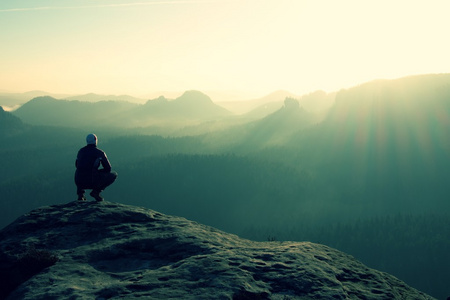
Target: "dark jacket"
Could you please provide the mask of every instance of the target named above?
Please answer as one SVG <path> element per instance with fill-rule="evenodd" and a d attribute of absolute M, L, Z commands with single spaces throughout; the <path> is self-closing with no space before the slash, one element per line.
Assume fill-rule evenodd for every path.
<path fill-rule="evenodd" d="M 81 187 L 88 188 L 92 187 L 96 178 L 96 173 L 100 171 L 109 173 L 111 170 L 111 166 L 109 161 L 104 151 L 100 150 L 96 145 L 90 144 L 79 150 L 75 164 L 76 168 L 75 177 L 75 181 L 76 185 Z M 99 166 L 102 165 L 103 169 L 98 171 Z"/>

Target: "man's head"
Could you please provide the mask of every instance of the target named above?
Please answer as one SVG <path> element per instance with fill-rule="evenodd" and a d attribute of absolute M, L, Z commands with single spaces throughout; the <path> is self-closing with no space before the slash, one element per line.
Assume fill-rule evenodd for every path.
<path fill-rule="evenodd" d="M 94 134 L 92 133 L 87 135 L 86 140 L 87 144 L 97 145 L 97 136 Z"/>

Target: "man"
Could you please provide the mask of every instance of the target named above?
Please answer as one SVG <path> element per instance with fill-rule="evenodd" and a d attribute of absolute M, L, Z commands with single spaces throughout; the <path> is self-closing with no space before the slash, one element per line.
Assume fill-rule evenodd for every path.
<path fill-rule="evenodd" d="M 75 164 L 76 165 L 75 178 L 75 183 L 77 186 L 78 201 L 86 201 L 85 194 L 85 189 L 90 189 L 92 190 L 90 194 L 95 200 L 99 202 L 105 200 L 99 193 L 116 180 L 118 174 L 111 170 L 111 165 L 104 151 L 98 148 L 97 147 L 97 136 L 94 134 L 89 134 L 86 138 L 87 145 L 79 150 Z M 104 168 L 99 169 L 100 165 Z"/>

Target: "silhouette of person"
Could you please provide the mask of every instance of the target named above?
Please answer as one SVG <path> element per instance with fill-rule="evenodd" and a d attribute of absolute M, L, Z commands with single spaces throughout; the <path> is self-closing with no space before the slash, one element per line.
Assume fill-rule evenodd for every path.
<path fill-rule="evenodd" d="M 104 151 L 98 148 L 97 147 L 97 136 L 91 133 L 87 135 L 86 139 L 87 145 L 79 150 L 77 156 L 75 164 L 76 168 L 74 179 L 77 187 L 78 201 L 86 201 L 85 195 L 85 189 L 90 189 L 92 190 L 90 194 L 95 200 L 99 202 L 105 199 L 99 194 L 101 192 L 115 181 L 118 175 L 116 171 L 111 171 L 111 165 Z M 99 169 L 100 165 L 104 168 Z"/>

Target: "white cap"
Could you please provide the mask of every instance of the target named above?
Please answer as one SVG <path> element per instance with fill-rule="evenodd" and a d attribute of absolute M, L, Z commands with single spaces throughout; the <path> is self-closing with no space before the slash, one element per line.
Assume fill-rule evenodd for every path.
<path fill-rule="evenodd" d="M 97 136 L 95 134 L 91 133 L 92 134 L 88 134 L 86 138 L 87 145 L 88 144 L 92 144 L 97 145 Z"/>

